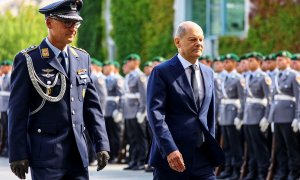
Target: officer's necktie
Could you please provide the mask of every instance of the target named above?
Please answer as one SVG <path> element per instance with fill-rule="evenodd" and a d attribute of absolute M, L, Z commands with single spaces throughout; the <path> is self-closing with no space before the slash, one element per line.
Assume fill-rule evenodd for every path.
<path fill-rule="evenodd" d="M 194 64 L 190 66 L 191 70 L 191 86 L 193 90 L 194 97 L 197 105 L 197 107 L 198 109 L 200 105 L 199 90 L 197 80 L 195 72 L 196 69 L 198 68 L 196 64 Z"/>
<path fill-rule="evenodd" d="M 66 56 L 64 54 L 66 53 L 62 51 L 61 51 L 59 55 L 59 56 L 61 59 L 61 64 L 67 74 L 68 74 L 68 69 L 66 63 L 66 58 L 65 60 Z"/>

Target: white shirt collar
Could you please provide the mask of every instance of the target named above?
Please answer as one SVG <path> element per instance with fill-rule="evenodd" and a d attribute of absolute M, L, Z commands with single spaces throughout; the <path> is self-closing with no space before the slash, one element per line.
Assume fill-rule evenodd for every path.
<path fill-rule="evenodd" d="M 177 56 L 182 65 L 184 69 L 188 68 L 193 64 L 191 63 L 185 59 L 179 54 Z M 200 68 L 198 59 L 195 64 Z"/>

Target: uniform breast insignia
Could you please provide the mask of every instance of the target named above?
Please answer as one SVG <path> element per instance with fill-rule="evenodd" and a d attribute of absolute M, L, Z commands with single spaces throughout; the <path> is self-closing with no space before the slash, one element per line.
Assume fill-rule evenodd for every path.
<path fill-rule="evenodd" d="M 78 71 L 77 69 L 77 74 L 80 75 L 86 74 L 87 70 L 88 69 L 79 69 Z"/>
<path fill-rule="evenodd" d="M 42 50 L 41 48 L 41 53 L 43 58 L 49 58 L 49 49 L 47 48 L 43 48 Z"/>
<path fill-rule="evenodd" d="M 53 69 L 42 69 L 43 72 L 45 72 L 45 74 L 40 74 L 44 77 L 49 78 L 55 76 L 55 74 L 49 74 L 55 70 Z"/>
<path fill-rule="evenodd" d="M 245 88 L 246 82 L 245 78 L 241 78 L 240 81 L 241 86 L 244 88 Z"/>
<path fill-rule="evenodd" d="M 145 76 L 141 76 L 140 79 L 142 83 L 143 81 L 143 83 L 147 81 L 145 80 L 147 80 Z"/>
<path fill-rule="evenodd" d="M 270 77 L 266 76 L 265 79 L 265 83 L 269 86 L 273 85 L 272 84 L 272 81 Z"/>

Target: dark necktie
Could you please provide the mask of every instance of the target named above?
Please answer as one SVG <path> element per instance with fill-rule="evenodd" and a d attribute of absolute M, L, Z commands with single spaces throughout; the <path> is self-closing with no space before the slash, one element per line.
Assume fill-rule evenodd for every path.
<path fill-rule="evenodd" d="M 193 90 L 194 97 L 197 105 L 197 107 L 198 109 L 200 105 L 199 90 L 196 76 L 195 71 L 197 67 L 197 66 L 198 65 L 194 64 L 190 66 L 191 70 L 191 86 Z"/>
<path fill-rule="evenodd" d="M 59 55 L 59 56 L 61 59 L 61 64 L 67 74 L 68 74 L 68 69 L 66 64 L 66 60 L 64 54 L 66 54 L 62 51 Z"/>

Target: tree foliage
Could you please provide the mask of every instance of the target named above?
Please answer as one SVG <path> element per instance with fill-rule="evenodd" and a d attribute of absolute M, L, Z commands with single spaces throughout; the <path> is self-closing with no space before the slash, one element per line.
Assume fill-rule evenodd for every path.
<path fill-rule="evenodd" d="M 38 13 L 37 7 L 31 6 L 27 6 L 21 5 L 20 10 L 18 16 L 15 16 L 9 11 L 2 15 L 0 15 L 0 60 L 9 59 L 13 59 L 16 53 L 32 45 L 39 45 L 42 39 L 46 37 L 47 33 L 46 26 L 44 22 L 44 16 Z"/>
<path fill-rule="evenodd" d="M 300 25 L 300 5 L 292 0 L 287 0 L 283 3 L 279 3 L 278 1 L 265 1 L 256 0 L 254 4 L 256 5 L 255 14 L 251 19 L 250 24 L 250 28 L 248 33 L 247 38 L 243 39 L 236 37 L 228 37 L 224 36 L 219 39 L 219 53 L 222 54 L 233 52 L 241 54 L 251 51 L 258 51 L 267 54 L 272 52 L 276 52 L 280 50 L 288 50 L 292 52 L 300 52 L 300 39 L 299 41 L 300 33 L 299 29 Z M 255 3 L 257 1 L 260 3 Z"/>
<path fill-rule="evenodd" d="M 85 0 L 83 6 L 79 14 L 83 17 L 83 21 L 81 27 L 79 28 L 77 46 L 86 50 L 92 57 L 103 60 L 107 54 L 105 46 L 105 30 L 104 26 L 103 13 L 102 14 L 104 1 L 102 0 Z"/>
<path fill-rule="evenodd" d="M 137 1 L 133 0 L 112 0 L 112 5 L 111 9 L 113 28 L 112 35 L 115 41 L 117 50 L 117 58 L 121 60 L 130 53 L 137 53 L 141 55 L 143 60 L 144 61 L 159 55 L 166 56 L 168 57 L 175 52 L 172 38 L 173 30 L 173 0 L 166 0 L 162 1 L 158 0 L 141 0 Z"/>

